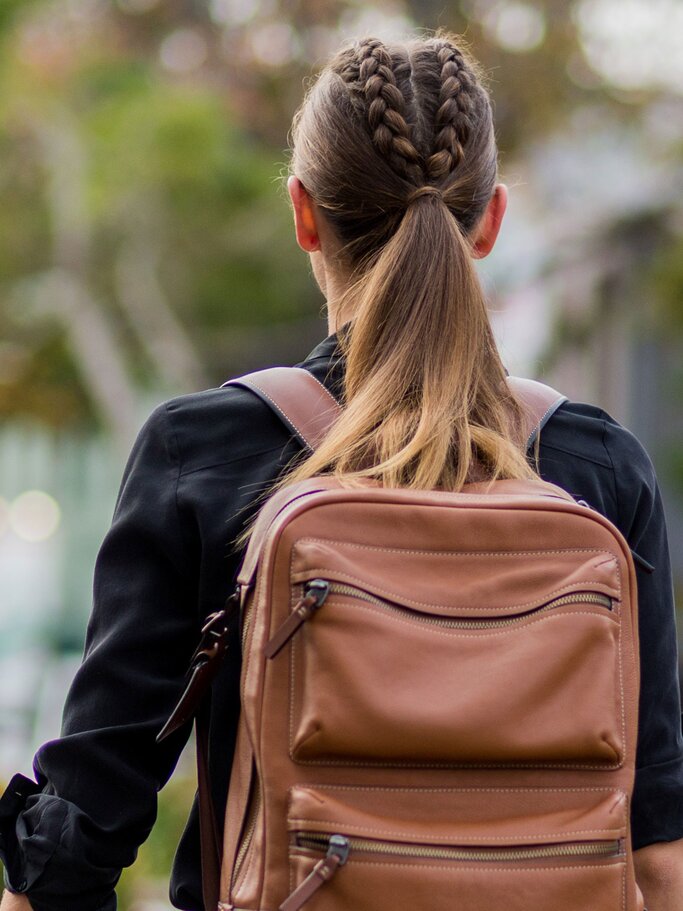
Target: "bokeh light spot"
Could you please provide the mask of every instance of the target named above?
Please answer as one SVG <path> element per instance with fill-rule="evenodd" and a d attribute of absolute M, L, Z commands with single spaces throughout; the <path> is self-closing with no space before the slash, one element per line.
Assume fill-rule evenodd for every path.
<path fill-rule="evenodd" d="M 272 12 L 273 8 L 272 0 L 211 0 L 210 7 L 210 13 L 213 20 L 221 25 L 230 26 L 244 25 L 258 15 L 262 16 Z"/>
<path fill-rule="evenodd" d="M 544 12 L 532 4 L 521 2 L 500 2 L 488 12 L 484 18 L 484 28 L 490 39 L 496 43 L 505 50 L 517 53 L 526 53 L 538 47 L 544 41 L 546 30 L 546 22 Z"/>
<path fill-rule="evenodd" d="M 283 21 L 272 21 L 255 28 L 251 34 L 249 43 L 253 59 L 263 65 L 271 67 L 278 67 L 286 65 L 296 58 L 300 52 L 300 44 L 297 36 L 290 24 Z"/>
<path fill-rule="evenodd" d="M 16 535 L 23 540 L 32 543 L 37 543 L 47 540 L 56 532 L 60 522 L 61 514 L 59 505 L 53 497 L 41 490 L 30 490 L 19 495 L 10 505 L 8 513 L 9 525 Z"/>
<path fill-rule="evenodd" d="M 385 41 L 400 40 L 406 39 L 412 31 L 412 22 L 400 7 L 386 6 L 379 8 L 364 4 L 351 5 L 342 15 L 340 21 L 340 37 L 350 34 L 365 35 L 381 34 Z"/>
<path fill-rule="evenodd" d="M 605 79 L 617 87 L 628 90 L 663 88 L 683 93 L 683 55 L 681 51 L 683 31 L 683 4 L 678 0 L 582 0 L 577 5 L 574 13 L 583 50 L 591 67 Z"/>
<path fill-rule="evenodd" d="M 180 73 L 190 73 L 200 68 L 207 58 L 208 50 L 205 38 L 197 31 L 188 28 L 175 30 L 165 38 L 161 44 L 159 53 L 162 65 L 170 71 Z"/>

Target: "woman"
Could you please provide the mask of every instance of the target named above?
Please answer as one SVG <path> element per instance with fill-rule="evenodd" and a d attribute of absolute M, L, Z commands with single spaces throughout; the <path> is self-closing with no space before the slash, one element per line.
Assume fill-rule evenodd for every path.
<path fill-rule="evenodd" d="M 8 889 L 1 911 L 111 911 L 115 906 L 114 885 L 154 822 L 157 792 L 169 777 L 190 731 L 188 726 L 159 745 L 154 740 L 183 687 L 183 676 L 204 617 L 223 606 L 239 563 L 240 551 L 230 547 L 253 515 L 263 493 L 296 464 L 291 479 L 326 471 L 371 475 L 390 485 L 456 489 L 479 472 L 498 477 L 529 477 L 533 471 L 515 436 L 517 404 L 502 393 L 505 371 L 496 350 L 472 260 L 492 250 L 506 209 L 507 191 L 498 181 L 490 102 L 474 67 L 452 36 L 441 34 L 391 46 L 369 38 L 343 48 L 325 68 L 294 119 L 292 173 L 288 182 L 299 245 L 310 255 L 314 275 L 327 299 L 330 335 L 301 363 L 347 404 L 340 421 L 316 454 L 302 463 L 297 445 L 267 406 L 245 389 L 229 387 L 177 398 L 157 408 L 141 431 L 127 465 L 112 525 L 98 557 L 85 657 L 67 700 L 62 736 L 38 750 L 35 761 L 36 783 L 17 775 L 0 802 L 0 820 Z M 633 436 L 597 407 L 565 402 L 546 425 L 540 445 L 540 474 L 591 504 L 618 525 L 636 554 L 641 614 L 641 705 L 636 786 L 631 813 L 638 879 L 651 911 L 683 911 L 683 756 L 670 567 L 661 501 L 650 460 Z M 213 687 L 209 761 L 218 823 L 224 810 L 238 711 L 238 651 L 235 641 Z M 202 909 L 196 806 L 175 859 L 171 893 L 174 906 L 191 911 Z"/>

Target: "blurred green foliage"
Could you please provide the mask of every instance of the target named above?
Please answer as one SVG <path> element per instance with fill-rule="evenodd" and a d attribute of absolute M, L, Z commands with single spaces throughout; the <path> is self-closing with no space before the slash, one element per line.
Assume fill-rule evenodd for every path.
<path fill-rule="evenodd" d="M 119 907 L 123 911 L 134 908 L 136 903 L 147 894 L 150 900 L 168 903 L 168 878 L 177 844 L 186 821 L 195 791 L 195 782 L 190 778 L 175 776 L 159 795 L 157 822 L 148 840 L 141 848 L 134 865 L 124 870 L 116 889 Z"/>
<path fill-rule="evenodd" d="M 224 380 L 231 368 L 222 340 L 238 327 L 281 325 L 315 314 L 320 299 L 294 242 L 280 177 L 285 165 L 285 148 L 274 149 L 245 127 L 223 88 L 203 79 L 174 79 L 158 65 L 157 56 L 142 54 L 118 24 L 118 9 L 99 4 L 100 17 L 91 23 L 69 20 L 69 3 L 35 3 L 35 22 L 24 4 L 2 20 L 6 50 L 0 70 L 0 148 L 3 164 L 0 180 L 0 337 L 6 357 L 0 371 L 0 416 L 29 414 L 52 426 L 107 424 L 107 413 L 95 408 L 87 378 L 70 341 L 69 320 L 75 318 L 54 305 L 47 280 L 55 270 L 66 271 L 82 291 L 86 306 L 103 320 L 111 352 L 121 352 L 123 370 L 134 390 L 160 386 L 168 391 L 187 391 L 188 381 L 197 385 Z M 174 373 L 172 351 L 164 378 L 140 335 L 168 332 L 170 326 L 193 370 Z M 150 282 L 157 299 L 155 309 L 147 305 Z M 173 19 L 152 32 L 160 39 Z"/>

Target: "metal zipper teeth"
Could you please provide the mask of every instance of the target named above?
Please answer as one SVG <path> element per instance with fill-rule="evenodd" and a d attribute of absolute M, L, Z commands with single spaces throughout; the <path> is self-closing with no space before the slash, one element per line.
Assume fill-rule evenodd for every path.
<path fill-rule="evenodd" d="M 256 780 L 254 794 L 249 807 L 246 826 L 244 836 L 235 860 L 234 869 L 234 875 L 232 879 L 232 886 L 236 885 L 243 863 L 252 841 L 256 826 L 260 807 L 261 795 L 260 787 L 258 785 L 258 780 Z"/>
<path fill-rule="evenodd" d="M 577 592 L 556 598 L 546 604 L 521 614 L 494 620 L 480 619 L 456 619 L 423 614 L 418 611 L 377 597 L 358 587 L 342 583 L 332 582 L 329 589 L 330 593 L 355 597 L 394 612 L 405 614 L 418 621 L 447 628 L 460 629 L 492 629 L 522 622 L 532 616 L 567 605 L 578 604 L 596 604 L 608 610 L 612 610 L 612 598 L 597 592 Z"/>
<path fill-rule="evenodd" d="M 619 839 L 595 842 L 577 842 L 573 843 L 520 847 L 508 849 L 467 847 L 432 846 L 415 844 L 411 845 L 351 837 L 347 837 L 349 850 L 367 853 L 421 859 L 462 861 L 515 862 L 538 859 L 586 857 L 604 857 L 617 856 L 623 853 L 622 843 Z M 297 846 L 314 850 L 326 851 L 329 844 L 329 837 L 318 833 L 302 832 L 296 835 Z"/>
<path fill-rule="evenodd" d="M 241 641 L 242 653 L 244 653 L 246 648 L 249 633 L 251 624 L 251 619 L 253 611 L 251 603 L 250 603 L 248 608 L 245 609 L 242 621 L 242 630 Z"/>

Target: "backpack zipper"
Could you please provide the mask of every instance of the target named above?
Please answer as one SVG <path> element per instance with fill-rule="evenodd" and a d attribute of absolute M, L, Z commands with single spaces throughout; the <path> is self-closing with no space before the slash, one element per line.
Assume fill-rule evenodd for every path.
<path fill-rule="evenodd" d="M 422 859 L 453 862 L 514 863 L 536 860 L 572 858 L 606 858 L 624 855 L 623 839 L 588 842 L 576 842 L 529 846 L 520 846 L 513 848 L 453 846 L 434 846 L 422 844 L 406 844 L 394 842 L 345 836 L 339 834 L 329 835 L 311 832 L 296 832 L 295 846 L 306 849 L 325 852 L 325 857 L 317 862 L 309 874 L 279 907 L 279 911 L 298 911 L 322 885 L 331 880 L 341 866 L 346 863 L 351 853 L 357 851 L 365 854 L 412 859 Z"/>
<path fill-rule="evenodd" d="M 560 843 L 536 846 L 520 846 L 513 848 L 450 846 L 437 846 L 418 844 L 407 844 L 395 842 L 342 836 L 334 836 L 344 838 L 350 852 L 360 851 L 366 853 L 408 858 L 454 861 L 516 862 L 532 859 L 547 859 L 567 857 L 594 857 L 615 856 L 622 853 L 621 839 L 603 841 Z M 299 832 L 296 836 L 296 847 L 328 852 L 331 837 L 325 834 L 308 832 Z"/>
<path fill-rule="evenodd" d="M 518 614 L 496 619 L 456 618 L 428 615 L 418 611 L 375 596 L 356 586 L 331 582 L 328 593 L 355 597 L 394 612 L 409 615 L 415 620 L 437 626 L 455 629 L 487 629 L 507 626 L 524 621 L 530 616 L 567 605 L 585 603 L 596 604 L 608 610 L 612 610 L 612 599 L 600 593 L 591 591 L 577 592 L 555 598 L 545 604 Z"/>
<path fill-rule="evenodd" d="M 314 579 L 304 585 L 303 595 L 290 614 L 267 643 L 264 650 L 266 657 L 273 658 L 287 643 L 299 629 L 322 605 L 331 593 L 357 598 L 392 612 L 407 616 L 416 621 L 448 629 L 476 630 L 501 628 L 522 622 L 532 616 L 567 605 L 580 604 L 595 604 L 606 610 L 612 610 L 612 598 L 599 592 L 592 591 L 576 592 L 555 598 L 545 604 L 518 614 L 493 620 L 484 618 L 456 618 L 428 615 L 416 610 L 376 596 L 357 586 L 320 579 Z"/>
<path fill-rule="evenodd" d="M 253 773 L 255 777 L 253 791 L 250 800 L 245 823 L 244 832 L 234 863 L 232 880 L 232 888 L 235 888 L 238 881 L 241 869 L 251 844 L 255 831 L 261 804 L 261 791 L 257 774 L 254 768 Z"/>

